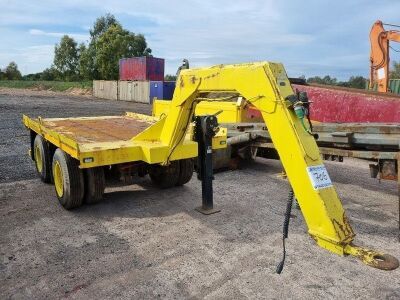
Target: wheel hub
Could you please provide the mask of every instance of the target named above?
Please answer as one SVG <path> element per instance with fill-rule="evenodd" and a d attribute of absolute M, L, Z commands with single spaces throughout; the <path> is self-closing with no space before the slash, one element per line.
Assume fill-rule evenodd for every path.
<path fill-rule="evenodd" d="M 63 195 L 63 175 L 60 163 L 57 160 L 54 164 L 53 170 L 54 182 L 57 195 L 57 196 L 61 198 Z"/>
<path fill-rule="evenodd" d="M 42 154 L 38 145 L 36 145 L 35 148 L 34 152 L 36 165 L 38 172 L 41 173 L 43 169 L 43 165 Z"/>

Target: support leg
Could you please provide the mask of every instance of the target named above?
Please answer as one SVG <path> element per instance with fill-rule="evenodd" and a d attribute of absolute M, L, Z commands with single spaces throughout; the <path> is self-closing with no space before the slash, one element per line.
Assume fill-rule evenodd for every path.
<path fill-rule="evenodd" d="M 196 116 L 196 126 L 195 133 L 198 144 L 198 179 L 200 179 L 202 183 L 202 206 L 195 209 L 203 214 L 207 215 L 216 213 L 221 211 L 219 209 L 215 209 L 213 205 L 213 187 L 212 182 L 214 178 L 213 174 L 212 157 L 212 138 L 215 134 L 215 129 L 218 128 L 217 120 L 215 116 Z"/>

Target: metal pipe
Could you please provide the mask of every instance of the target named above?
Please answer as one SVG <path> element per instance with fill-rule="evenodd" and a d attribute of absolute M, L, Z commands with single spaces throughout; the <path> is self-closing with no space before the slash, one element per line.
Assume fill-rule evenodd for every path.
<path fill-rule="evenodd" d="M 229 145 L 233 145 L 248 142 L 254 138 L 252 134 L 250 133 L 246 133 L 231 137 L 227 139 L 227 144 Z"/>

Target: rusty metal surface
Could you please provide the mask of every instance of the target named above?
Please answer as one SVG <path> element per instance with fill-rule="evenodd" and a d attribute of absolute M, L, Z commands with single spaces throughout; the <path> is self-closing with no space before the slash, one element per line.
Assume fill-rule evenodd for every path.
<path fill-rule="evenodd" d="M 352 255 L 358 258 L 366 264 L 372 267 L 379 269 L 388 271 L 397 269 L 399 266 L 399 260 L 395 257 L 391 255 L 382 253 L 372 250 L 368 250 L 352 244 L 347 245 L 345 250 L 346 254 Z"/>
<path fill-rule="evenodd" d="M 397 161 L 395 160 L 380 160 L 379 163 L 380 177 L 381 179 L 392 180 L 397 180 L 398 178 L 397 165 L 396 167 Z"/>
<path fill-rule="evenodd" d="M 322 122 L 376 122 L 383 123 L 400 122 L 400 99 L 399 95 L 380 93 L 369 91 L 347 88 L 343 88 L 327 86 L 318 86 L 314 85 L 310 86 L 292 84 L 293 88 L 296 90 L 307 92 L 309 98 L 312 103 L 310 111 L 311 119 Z"/>
<path fill-rule="evenodd" d="M 374 96 L 385 99 L 394 100 L 400 101 L 400 96 L 393 93 L 386 93 L 378 92 L 373 90 L 361 89 L 352 88 L 348 87 L 336 86 L 325 85 L 313 83 L 311 84 L 307 84 L 306 86 L 314 87 L 324 89 L 334 90 L 346 92 L 350 93 L 361 94 L 367 96 Z M 298 86 L 297 84 L 296 87 Z"/>
<path fill-rule="evenodd" d="M 317 145 L 325 147 L 344 148 L 349 149 L 383 151 L 398 151 L 400 148 L 400 124 L 389 124 L 371 123 L 371 125 L 364 123 L 313 123 L 313 132 L 318 134 Z M 228 128 L 228 138 L 248 133 L 254 134 L 259 138 L 264 139 L 269 142 L 270 140 L 269 134 L 264 124 L 260 123 L 221 123 L 220 126 Z"/>
<path fill-rule="evenodd" d="M 321 154 L 337 155 L 338 156 L 349 157 L 367 159 L 385 159 L 394 160 L 398 157 L 400 152 L 396 152 L 376 151 L 354 150 L 341 149 L 335 148 L 323 147 L 319 147 Z"/>
<path fill-rule="evenodd" d="M 43 119 L 42 124 L 47 128 L 74 140 L 79 144 L 88 143 L 124 141 L 130 139 L 150 126 L 151 122 L 146 122 L 142 120 L 137 120 L 130 117 L 120 116 L 121 117 L 76 119 Z"/>
<path fill-rule="evenodd" d="M 156 81 L 164 81 L 164 73 L 165 61 L 163 58 L 159 58 L 147 56 L 148 57 L 138 57 L 124 58 L 119 60 L 119 76 L 120 80 L 130 80 L 149 81 L 147 80 Z"/>
<path fill-rule="evenodd" d="M 382 134 L 400 134 L 400 123 L 313 123 L 313 127 L 314 131 L 321 132 L 334 132 L 341 131 L 345 132 L 362 133 L 366 133 L 373 134 L 371 133 Z"/>

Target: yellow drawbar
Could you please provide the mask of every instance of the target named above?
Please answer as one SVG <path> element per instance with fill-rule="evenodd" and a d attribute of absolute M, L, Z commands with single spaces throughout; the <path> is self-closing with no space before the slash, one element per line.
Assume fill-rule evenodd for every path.
<path fill-rule="evenodd" d="M 319 150 L 313 136 L 304 130 L 300 121 L 290 107 L 291 103 L 285 98 L 294 94 L 283 66 L 279 63 L 261 62 L 256 63 L 229 65 L 220 65 L 209 68 L 182 70 L 178 79 L 173 99 L 168 109 L 161 135 L 161 141 L 171 147 L 180 140 L 182 133 L 193 114 L 197 100 L 203 93 L 214 92 L 227 92 L 238 93 L 260 111 L 285 170 L 307 224 L 309 233 L 320 246 L 328 250 L 341 255 L 349 254 L 357 256 L 369 265 L 383 268 L 382 257 L 396 261 L 394 257 L 351 245 L 355 235 L 349 223 L 342 205 L 321 158 Z M 392 264 L 392 268 L 398 267 L 398 263 Z"/>

